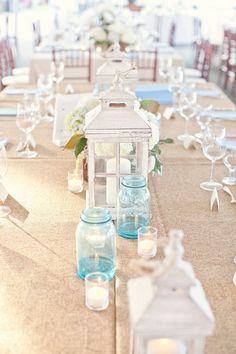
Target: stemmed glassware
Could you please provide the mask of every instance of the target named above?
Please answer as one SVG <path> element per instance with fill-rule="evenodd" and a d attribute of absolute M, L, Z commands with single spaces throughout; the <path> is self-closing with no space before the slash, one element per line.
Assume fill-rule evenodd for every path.
<path fill-rule="evenodd" d="M 201 131 L 195 134 L 195 137 L 199 139 L 203 139 L 204 135 L 204 132 L 206 128 L 210 122 L 212 117 L 211 114 L 213 107 L 214 106 L 210 105 L 206 107 L 202 107 L 201 105 L 197 104 L 195 107 L 195 115 L 197 122 L 200 127 Z"/>
<path fill-rule="evenodd" d="M 183 68 L 179 66 L 180 67 L 172 67 L 170 71 L 169 79 L 169 83 L 170 89 L 173 93 L 174 103 L 174 111 L 177 112 L 179 111 L 178 102 L 179 104 L 179 99 L 181 91 L 181 87 L 183 83 L 184 79 L 184 75 Z"/>
<path fill-rule="evenodd" d="M 204 182 L 200 184 L 200 187 L 205 190 L 212 191 L 216 188 L 218 190 L 222 189 L 222 184 L 215 181 L 214 182 L 213 176 L 214 166 L 216 161 L 219 160 L 224 157 L 226 151 L 226 147 L 222 143 L 222 141 L 225 136 L 225 128 L 221 126 L 217 125 L 208 125 L 205 130 L 204 136 L 202 144 L 202 149 L 205 156 L 212 162 L 211 169 L 210 179 L 208 182 Z"/>
<path fill-rule="evenodd" d="M 59 87 L 61 82 L 63 81 L 64 77 L 64 63 L 61 61 L 54 61 L 52 62 L 51 63 L 51 73 L 53 81 L 55 84 L 56 88 L 55 93 L 58 93 L 59 91 Z"/>
<path fill-rule="evenodd" d="M 19 152 L 19 156 L 27 158 L 34 158 L 37 156 L 37 152 L 35 151 L 30 150 L 29 143 L 30 138 L 30 134 L 33 130 L 35 127 L 37 123 L 37 117 L 35 112 L 31 110 L 31 111 L 25 109 L 22 105 L 18 104 L 17 109 L 16 125 L 25 135 L 25 137 L 26 145 L 24 150 Z"/>
<path fill-rule="evenodd" d="M 179 106 L 179 112 L 181 116 L 185 119 L 185 133 L 178 136 L 178 140 L 183 141 L 188 138 L 190 138 L 194 139 L 194 137 L 193 136 L 189 134 L 188 128 L 189 120 L 194 117 L 195 114 L 194 109 L 195 104 L 196 106 L 197 99 L 197 95 L 193 88 L 183 91 L 180 93 Z"/>
<path fill-rule="evenodd" d="M 39 98 L 43 105 L 42 110 L 43 112 L 40 118 L 40 120 L 51 122 L 53 121 L 53 117 L 49 116 L 48 113 L 48 106 L 49 102 L 53 99 L 53 91 L 52 93 L 53 87 L 53 82 L 52 75 L 48 75 L 40 74 L 38 78 L 38 80 L 37 85 L 40 90 L 40 93 Z"/>
<path fill-rule="evenodd" d="M 227 154 L 226 155 L 223 160 L 225 165 L 229 170 L 229 176 L 223 178 L 222 182 L 227 185 L 236 185 L 236 174 L 235 176 L 236 170 L 236 150 L 233 150 Z"/>
<path fill-rule="evenodd" d="M 163 56 L 165 57 L 159 57 L 158 61 L 159 69 L 159 73 L 162 78 L 163 76 L 164 81 L 167 82 L 168 80 L 169 74 L 170 76 L 170 72 L 172 65 L 173 61 L 171 57 Z"/>
<path fill-rule="evenodd" d="M 7 167 L 8 167 L 6 150 L 4 145 L 0 146 L 0 185 L 2 184 L 2 180 L 5 175 L 6 175 L 7 171 Z M 0 200 L 1 204 L 0 205 L 0 218 L 5 217 L 10 214 L 11 210 L 8 206 L 3 206 L 4 200 Z"/>

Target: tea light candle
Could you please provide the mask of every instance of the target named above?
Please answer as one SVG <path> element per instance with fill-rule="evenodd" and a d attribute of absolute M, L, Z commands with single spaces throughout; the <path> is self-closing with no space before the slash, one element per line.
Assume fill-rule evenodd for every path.
<path fill-rule="evenodd" d="M 83 181 L 79 179 L 75 178 L 71 178 L 73 179 L 68 180 L 68 190 L 74 193 L 80 193 L 83 189 Z"/>
<path fill-rule="evenodd" d="M 112 205 L 116 205 L 117 194 L 116 191 L 116 177 L 109 177 L 107 178 L 106 187 L 106 200 L 107 204 Z M 124 158 L 120 158 L 120 173 L 123 174 L 129 174 L 131 171 L 131 164 L 130 160 Z M 106 168 L 106 172 L 108 173 L 112 173 L 116 174 L 116 158 L 112 158 L 108 160 L 107 161 Z"/>
<path fill-rule="evenodd" d="M 156 253 L 156 242 L 153 240 L 149 239 L 145 239 L 141 241 L 139 241 L 138 246 L 138 254 L 141 256 L 147 257 L 151 257 L 155 255 Z"/>
<path fill-rule="evenodd" d="M 85 279 L 86 293 L 86 306 L 90 309 L 96 311 L 101 311 L 107 308 L 109 304 L 109 284 L 108 277 L 105 273 L 99 272 L 93 272 L 95 273 L 90 273 L 86 275 Z"/>
<path fill-rule="evenodd" d="M 75 170 L 68 171 L 68 189 L 69 191 L 74 193 L 78 193 L 82 192 L 83 188 L 83 174 L 82 170 L 73 169 Z"/>
<path fill-rule="evenodd" d="M 95 287 L 90 288 L 87 293 L 86 296 L 86 302 L 87 306 L 91 309 L 91 308 L 95 310 L 100 310 L 106 308 L 108 304 L 108 290 L 98 286 L 93 286 Z"/>
<path fill-rule="evenodd" d="M 153 227 L 149 226 L 143 226 L 138 229 L 138 255 L 145 258 L 150 258 L 155 256 L 157 251 L 157 229 Z"/>
<path fill-rule="evenodd" d="M 147 354 L 186 354 L 187 350 L 185 344 L 181 341 L 169 339 L 155 339 L 157 340 L 152 340 L 148 342 L 148 349 Z"/>

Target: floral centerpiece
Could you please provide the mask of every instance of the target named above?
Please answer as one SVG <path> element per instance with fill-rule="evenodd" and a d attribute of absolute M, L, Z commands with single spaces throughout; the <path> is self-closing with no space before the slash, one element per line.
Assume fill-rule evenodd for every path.
<path fill-rule="evenodd" d="M 119 8 L 114 6 L 105 5 L 101 5 L 96 8 L 96 12 L 91 12 L 86 16 L 87 25 L 89 25 L 90 31 L 90 38 L 94 40 L 96 46 L 106 49 L 115 42 L 119 42 L 123 49 L 128 46 L 134 45 L 137 41 L 137 37 L 131 25 L 131 20 L 126 15 L 121 18 L 121 14 L 119 14 Z M 119 16 L 120 20 L 116 20 Z"/>
<path fill-rule="evenodd" d="M 79 164 L 85 157 L 87 141 L 84 135 L 85 118 L 87 114 L 97 107 L 100 103 L 98 99 L 91 98 L 79 103 L 77 108 L 66 117 L 65 122 L 66 129 L 71 133 L 71 137 L 66 146 L 67 149 L 74 149 L 75 155 Z M 161 173 L 162 169 L 162 164 L 160 158 L 161 150 L 159 145 L 166 143 L 168 144 L 173 143 L 173 139 L 160 139 L 160 122 L 159 103 L 153 100 L 143 100 L 139 102 L 139 108 L 143 118 L 150 126 L 152 131 L 152 136 L 149 140 L 149 172 L 157 173 Z M 109 157 L 114 155 L 114 148 L 113 144 L 98 144 L 95 146 L 96 156 L 105 156 Z M 131 152 L 133 148 L 132 144 L 126 143 L 128 144 L 122 144 L 121 149 L 121 155 L 127 155 Z"/>

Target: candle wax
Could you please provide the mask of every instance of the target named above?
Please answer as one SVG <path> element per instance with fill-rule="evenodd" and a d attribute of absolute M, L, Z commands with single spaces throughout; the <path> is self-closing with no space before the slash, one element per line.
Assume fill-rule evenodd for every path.
<path fill-rule="evenodd" d="M 105 309 L 108 305 L 108 300 L 109 302 L 108 295 L 108 289 L 106 289 L 100 286 L 96 286 L 89 288 L 86 292 L 86 303 L 88 307 L 96 310 Z"/>
<path fill-rule="evenodd" d="M 153 240 L 145 239 L 147 240 L 138 241 L 138 251 L 139 255 L 147 256 L 151 256 L 155 255 L 156 251 L 156 244 Z"/>
<path fill-rule="evenodd" d="M 79 179 L 73 178 L 74 179 L 69 179 L 68 182 L 68 190 L 72 192 L 77 193 L 81 192 L 83 188 L 83 181 Z"/>

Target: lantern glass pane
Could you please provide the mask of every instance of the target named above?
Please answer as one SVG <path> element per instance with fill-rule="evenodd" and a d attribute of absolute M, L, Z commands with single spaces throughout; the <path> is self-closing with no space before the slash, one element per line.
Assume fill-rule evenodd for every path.
<path fill-rule="evenodd" d="M 106 178 L 104 177 L 95 177 L 94 184 L 94 190 L 95 206 L 99 207 L 100 205 L 101 207 L 106 205 Z"/>

